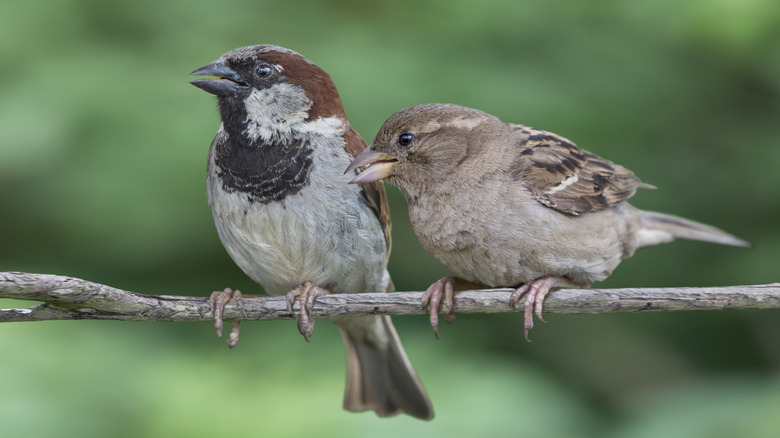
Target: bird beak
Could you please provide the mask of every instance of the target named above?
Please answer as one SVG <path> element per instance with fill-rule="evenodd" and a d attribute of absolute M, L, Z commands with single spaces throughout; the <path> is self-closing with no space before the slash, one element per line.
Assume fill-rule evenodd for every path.
<path fill-rule="evenodd" d="M 398 160 L 383 153 L 365 149 L 362 153 L 357 156 L 345 171 L 345 174 L 359 167 L 368 166 L 350 182 L 354 184 L 361 183 L 368 183 L 384 179 L 391 175 L 394 166 Z"/>
<path fill-rule="evenodd" d="M 191 84 L 209 93 L 219 96 L 236 97 L 239 90 L 248 87 L 237 72 L 228 66 L 221 59 L 194 70 L 189 76 L 214 76 L 218 79 L 201 79 L 190 81 Z"/>

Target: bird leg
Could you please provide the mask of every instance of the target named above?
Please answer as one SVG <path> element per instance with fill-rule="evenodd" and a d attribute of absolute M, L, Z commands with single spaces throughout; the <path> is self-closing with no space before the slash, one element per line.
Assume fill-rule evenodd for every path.
<path fill-rule="evenodd" d="M 209 299 L 210 308 L 214 317 L 214 327 L 217 333 L 218 337 L 222 337 L 223 325 L 222 315 L 224 310 L 224 306 L 229 299 L 233 298 L 237 306 L 246 317 L 246 313 L 243 307 L 242 293 L 238 290 L 233 291 L 231 288 L 225 288 L 222 292 L 216 291 L 212 293 Z M 231 321 L 231 330 L 227 342 L 229 348 L 234 348 L 237 344 L 239 340 L 239 331 L 240 321 Z"/>
<path fill-rule="evenodd" d="M 292 307 L 297 296 L 300 306 L 300 311 L 297 317 L 297 323 L 299 332 L 303 335 L 306 342 L 310 342 L 308 338 L 312 336 L 315 322 L 314 318 L 311 316 L 313 308 L 314 300 L 318 295 L 327 294 L 331 292 L 319 287 L 310 282 L 305 282 L 304 284 L 286 294 L 287 308 L 290 313 L 293 313 Z"/>
<path fill-rule="evenodd" d="M 454 286 L 456 278 L 452 276 L 447 276 L 432 284 L 425 292 L 422 299 L 422 310 L 430 312 L 430 323 L 433 329 L 436 339 L 439 339 L 438 328 L 438 313 L 440 312 L 442 305 L 448 309 L 448 313 L 446 317 L 446 322 L 449 323 L 453 322 L 457 316 L 454 311 Z"/>
<path fill-rule="evenodd" d="M 525 283 L 514 291 L 510 297 L 509 306 L 514 309 L 522 294 L 527 292 L 524 302 L 524 338 L 530 343 L 529 332 L 533 327 L 533 313 L 535 313 L 538 319 L 543 322 L 547 322 L 542 318 L 543 302 L 545 297 L 557 281 L 557 277 L 545 276 Z"/>

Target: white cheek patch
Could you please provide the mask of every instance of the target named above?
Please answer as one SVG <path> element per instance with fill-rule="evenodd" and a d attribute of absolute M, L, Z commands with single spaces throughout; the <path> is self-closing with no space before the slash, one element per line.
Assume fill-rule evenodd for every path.
<path fill-rule="evenodd" d="M 247 127 L 244 133 L 252 140 L 260 139 L 266 142 L 277 142 L 289 138 L 294 125 L 301 124 L 307 117 L 312 104 L 301 87 L 293 84 L 281 83 L 265 89 L 252 91 L 245 101 L 247 116 Z"/>
<path fill-rule="evenodd" d="M 343 121 L 336 116 L 305 122 L 312 104 L 301 87 L 293 84 L 281 83 L 266 89 L 258 90 L 253 90 L 246 100 L 247 120 L 247 127 L 244 133 L 253 141 L 260 139 L 264 142 L 275 143 L 288 143 L 296 137 L 313 135 L 330 137 L 344 134 L 344 128 Z"/>

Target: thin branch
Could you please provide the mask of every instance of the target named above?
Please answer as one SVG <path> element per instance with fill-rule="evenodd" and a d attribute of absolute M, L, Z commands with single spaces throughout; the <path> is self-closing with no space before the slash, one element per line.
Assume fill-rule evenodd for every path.
<path fill-rule="evenodd" d="M 8 272 L 1 272 L 0 277 L 0 298 L 34 301 L 43 303 L 30 308 L 0 310 L 0 322 L 88 319 L 109 320 L 164 321 L 211 321 L 213 317 L 206 297 L 195 297 L 139 294 L 75 278 L 55 275 Z M 780 308 L 780 283 L 762 285 L 717 287 L 596 289 L 563 289 L 550 293 L 545 302 L 545 311 L 553 313 L 600 313 L 689 310 L 760 309 Z M 337 294 L 317 297 L 312 316 L 319 317 L 378 314 L 399 315 L 422 314 L 421 304 L 422 292 L 396 292 L 392 293 Z M 244 296 L 244 313 L 238 310 L 231 299 L 225 307 L 224 320 L 289 319 L 295 317 L 287 311 L 284 297 Z M 490 313 L 513 312 L 507 305 L 512 289 L 486 289 L 457 292 L 455 312 L 462 313 Z M 297 303 L 293 310 L 296 315 L 299 308 Z"/>

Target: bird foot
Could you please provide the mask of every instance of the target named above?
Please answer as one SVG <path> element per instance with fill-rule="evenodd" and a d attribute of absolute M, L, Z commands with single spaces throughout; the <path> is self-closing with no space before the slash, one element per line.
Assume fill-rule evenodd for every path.
<path fill-rule="evenodd" d="M 303 335 L 304 339 L 308 342 L 313 333 L 315 321 L 311 314 L 313 309 L 314 300 L 317 296 L 330 293 L 330 291 L 319 287 L 310 282 L 305 282 L 304 284 L 286 294 L 287 308 L 290 313 L 293 313 L 292 307 L 297 296 L 300 307 L 300 311 L 297 317 L 297 323 L 299 332 Z"/>
<path fill-rule="evenodd" d="M 212 293 L 209 299 L 210 308 L 214 317 L 214 327 L 217 333 L 218 337 L 222 337 L 223 326 L 223 322 L 222 318 L 224 307 L 228 300 L 233 298 L 241 312 L 246 316 L 243 306 L 242 293 L 238 290 L 233 290 L 229 288 L 225 288 L 222 292 L 216 291 Z M 237 344 L 239 340 L 239 331 L 240 321 L 231 321 L 231 330 L 227 342 L 229 348 L 234 348 Z"/>
<path fill-rule="evenodd" d="M 427 289 L 422 298 L 422 306 L 423 310 L 430 313 L 430 322 L 436 339 L 439 339 L 438 328 L 439 319 L 438 314 L 443 307 L 448 309 L 448 313 L 445 318 L 447 323 L 451 323 L 455 320 L 457 316 L 454 311 L 455 304 L 454 299 L 454 287 L 456 278 L 452 276 L 447 276 L 434 283 Z"/>
<path fill-rule="evenodd" d="M 509 306 L 514 309 L 516 304 L 518 303 L 522 294 L 527 292 L 524 302 L 524 337 L 527 342 L 531 342 L 529 338 L 529 332 L 533 327 L 533 314 L 535 313 L 539 321 L 547 323 L 542 316 L 543 304 L 544 298 L 552 287 L 556 285 L 557 277 L 545 276 L 525 283 L 511 294 L 509 302 Z"/>

